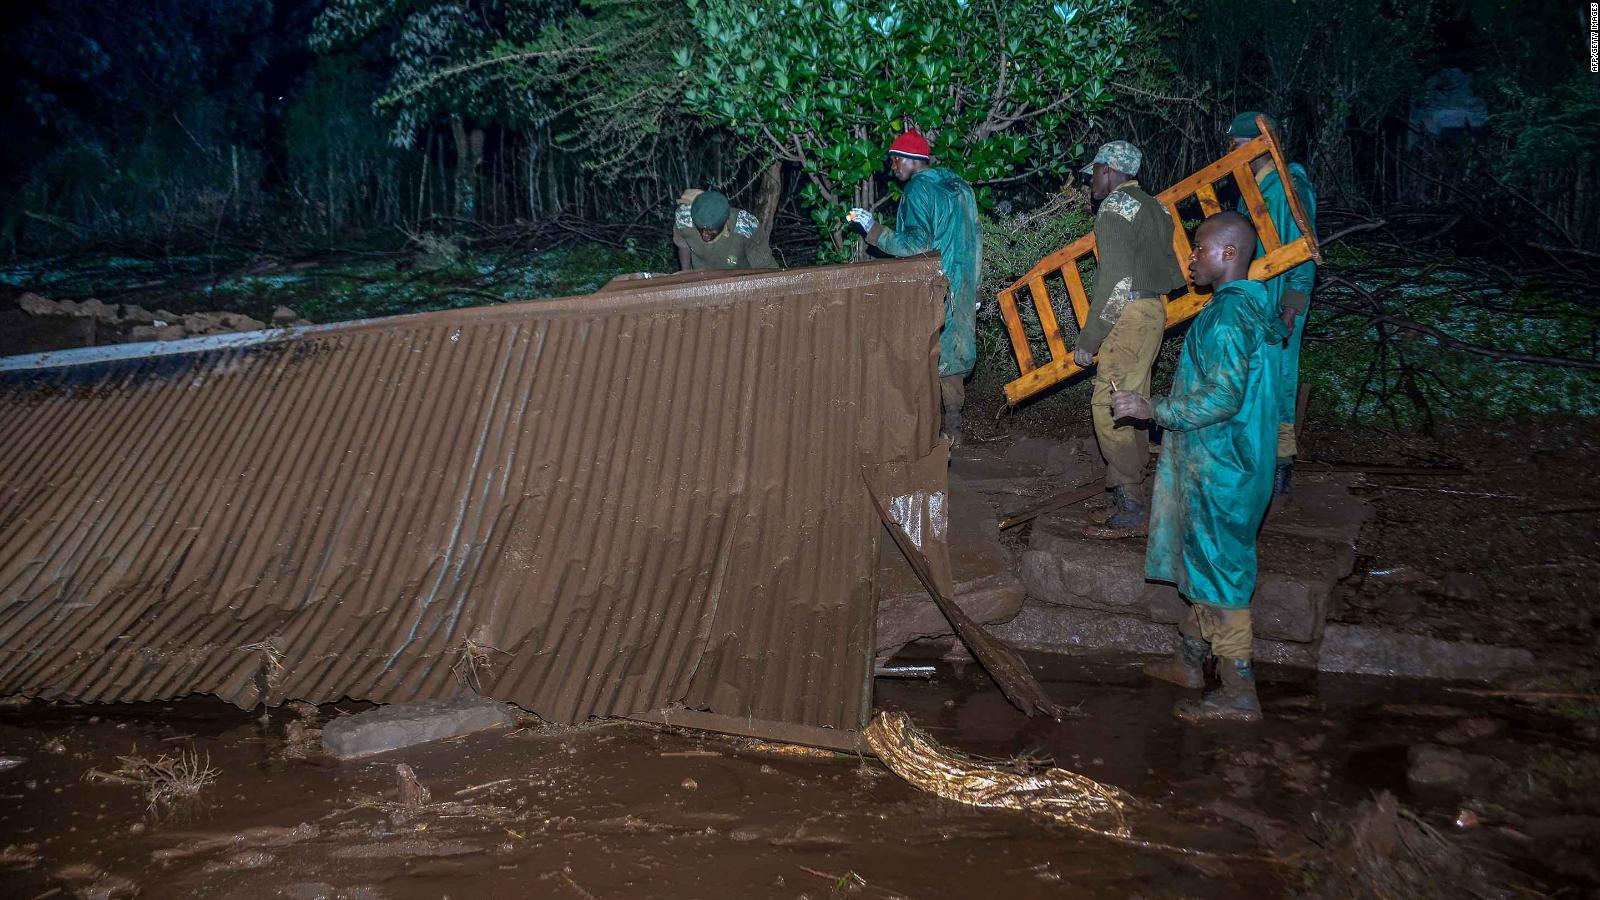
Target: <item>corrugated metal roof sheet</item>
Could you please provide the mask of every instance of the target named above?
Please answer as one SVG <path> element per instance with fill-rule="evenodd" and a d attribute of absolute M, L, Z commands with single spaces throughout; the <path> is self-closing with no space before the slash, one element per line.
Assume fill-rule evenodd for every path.
<path fill-rule="evenodd" d="M 880 526 L 862 483 L 862 467 L 927 453 L 937 434 L 936 341 L 944 289 L 935 258 L 641 286 L 614 293 L 241 336 L 0 360 L 0 692 L 83 701 L 151 700 L 207 691 L 246 707 L 262 699 L 402 701 L 453 694 L 468 641 L 481 650 L 483 691 L 561 722 L 682 705 L 724 715 L 844 729 L 863 724 L 872 644 L 874 547 Z"/>

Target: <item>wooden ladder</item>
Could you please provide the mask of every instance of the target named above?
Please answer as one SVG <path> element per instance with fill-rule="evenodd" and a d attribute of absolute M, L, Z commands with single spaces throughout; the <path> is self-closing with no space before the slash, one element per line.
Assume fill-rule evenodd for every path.
<path fill-rule="evenodd" d="M 1321 262 L 1320 251 L 1303 204 L 1290 177 L 1275 130 L 1264 115 L 1257 118 L 1260 136 L 1158 194 L 1158 199 L 1176 213 L 1172 245 L 1186 282 L 1186 293 L 1167 303 L 1166 327 L 1168 331 L 1194 317 L 1211 298 L 1193 285 L 1186 267 L 1191 251 L 1190 237 L 1176 215 L 1178 205 L 1194 197 L 1207 217 L 1221 211 L 1215 185 L 1230 175 L 1239 188 L 1266 253 L 1253 260 L 1249 275 L 1254 280 L 1267 280 L 1311 259 Z M 1016 404 L 1084 371 L 1074 363 L 1046 285 L 1047 277 L 1063 280 L 1080 330 L 1085 325 L 1090 304 L 1080 272 L 1079 261 L 1098 252 L 1092 232 L 1045 257 L 1017 281 L 996 296 L 1021 375 L 1004 387 L 1008 403 Z M 1291 213 L 1303 236 L 1283 245 L 1252 170 L 1253 162 L 1269 155 L 1286 191 Z M 1048 348 L 1049 360 L 1037 366 L 1019 314 L 1016 297 L 1025 288 L 1030 296 Z"/>

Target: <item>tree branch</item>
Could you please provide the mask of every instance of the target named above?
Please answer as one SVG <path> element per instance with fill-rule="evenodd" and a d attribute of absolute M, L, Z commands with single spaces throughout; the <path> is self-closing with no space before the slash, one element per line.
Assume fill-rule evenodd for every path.
<path fill-rule="evenodd" d="M 1383 312 L 1377 296 L 1372 292 L 1341 276 L 1330 276 L 1327 283 L 1341 285 L 1364 299 L 1372 306 L 1374 311 L 1368 312 L 1334 301 L 1322 296 L 1319 301 L 1342 311 L 1366 317 L 1371 324 L 1386 326 L 1429 336 L 1441 346 L 1454 350 L 1506 361 L 1545 366 L 1591 370 L 1600 370 L 1600 361 L 1496 349 L 1462 341 L 1435 327 L 1418 322 L 1412 319 Z"/>

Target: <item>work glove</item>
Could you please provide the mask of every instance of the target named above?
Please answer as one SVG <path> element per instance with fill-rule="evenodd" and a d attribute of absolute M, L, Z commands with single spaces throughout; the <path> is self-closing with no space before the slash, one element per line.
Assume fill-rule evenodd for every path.
<path fill-rule="evenodd" d="M 869 211 L 862 208 L 852 208 L 847 215 L 848 220 L 858 225 L 864 233 L 870 233 L 875 223 L 875 216 Z"/>
<path fill-rule="evenodd" d="M 1153 407 L 1149 399 L 1136 392 L 1116 390 L 1111 397 L 1112 420 L 1132 419 L 1142 421 L 1152 420 L 1154 416 Z"/>
<path fill-rule="evenodd" d="M 1081 368 L 1086 368 L 1093 364 L 1094 358 L 1094 353 L 1080 346 L 1074 350 L 1073 357 L 1073 362 Z"/>

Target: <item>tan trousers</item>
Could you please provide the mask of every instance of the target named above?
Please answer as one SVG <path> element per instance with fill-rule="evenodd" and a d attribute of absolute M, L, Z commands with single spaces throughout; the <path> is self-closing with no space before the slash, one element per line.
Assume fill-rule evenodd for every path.
<path fill-rule="evenodd" d="M 1253 634 L 1250 608 L 1224 608 L 1201 603 L 1190 603 L 1186 614 L 1179 624 L 1180 633 L 1189 638 L 1202 640 L 1208 643 L 1213 655 L 1222 658 L 1252 660 Z"/>
<path fill-rule="evenodd" d="M 1277 430 L 1277 447 L 1276 456 L 1279 463 L 1292 461 L 1297 454 L 1297 444 L 1295 428 L 1295 423 L 1279 423 Z"/>
<path fill-rule="evenodd" d="M 1100 347 L 1091 400 L 1093 421 L 1100 450 L 1107 463 L 1106 486 L 1110 489 L 1125 485 L 1142 488 L 1149 453 L 1148 430 L 1130 425 L 1114 426 L 1111 412 L 1112 381 L 1118 389 L 1150 396 L 1151 370 L 1161 345 L 1165 322 L 1165 302 L 1159 298 L 1129 301 L 1118 321 Z"/>

